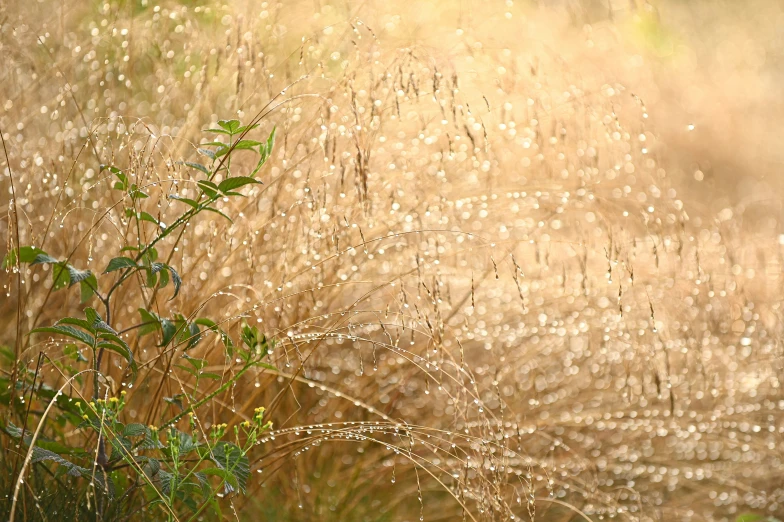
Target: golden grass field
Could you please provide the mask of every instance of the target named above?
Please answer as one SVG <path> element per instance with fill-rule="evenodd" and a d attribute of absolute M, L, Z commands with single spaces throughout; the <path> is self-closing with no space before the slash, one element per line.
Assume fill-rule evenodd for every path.
<path fill-rule="evenodd" d="M 98 274 L 123 246 L 149 241 L 167 225 L 131 220 L 104 164 L 119 167 L 151 197 L 134 203 L 160 223 L 175 223 L 184 206 L 169 196 L 193 197 L 199 172 L 181 163 L 205 161 L 198 144 L 215 138 L 202 132 L 224 119 L 258 120 L 260 137 L 276 129 L 275 149 L 244 198 L 217 202 L 230 221 L 210 212 L 158 243 L 161 258 L 178 269 L 184 283 L 177 297 L 138 284 L 122 287 L 111 306 L 112 327 L 122 333 L 141 369 L 133 382 L 116 354 L 105 358 L 99 386 L 109 397 L 127 391 L 126 421 L 154 425 L 178 412 L 171 397 L 208 395 L 237 371 L 215 334 L 187 353 L 206 360 L 216 379 L 198 381 L 180 369 L 184 349 L 135 334 L 139 306 L 163 316 L 212 316 L 233 336 L 246 321 L 278 341 L 267 368 L 255 368 L 195 412 L 200 427 L 240 425 L 261 405 L 274 426 L 251 451 L 247 493 L 220 499 L 226 519 L 292 521 L 761 521 L 784 517 L 784 331 L 782 321 L 782 162 L 784 4 L 770 0 L 749 2 L 432 0 L 415 3 L 368 1 L 228 2 L 11 0 L 0 4 L 0 127 L 4 142 L 0 179 L 0 255 L 29 244 Z M 99 302 L 80 303 L 79 291 L 53 291 L 49 266 L 6 266 L 0 300 L 0 344 L 8 346 L 2 426 L 12 422 L 68 445 L 92 450 L 97 440 L 73 424 L 41 421 L 46 402 L 16 404 L 15 364 L 34 372 L 39 386 L 63 387 L 76 364 L 61 339 L 27 332 Z M 17 519 L 75 518 L 35 507 L 46 492 L 22 486 Z M 246 176 L 256 164 L 252 155 L 236 154 L 231 171 Z M 69 397 L 94 395 L 99 380 L 67 385 Z M 10 462 L 27 452 L 3 430 L 4 453 Z M 151 506 L 116 519 L 154 519 Z M 10 472 L 3 498 L 9 503 L 16 476 Z M 88 479 L 69 479 L 73 491 L 84 491 Z"/>

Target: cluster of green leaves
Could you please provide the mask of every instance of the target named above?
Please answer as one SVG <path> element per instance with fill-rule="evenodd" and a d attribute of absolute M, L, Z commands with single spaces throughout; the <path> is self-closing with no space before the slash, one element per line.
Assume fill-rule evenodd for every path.
<path fill-rule="evenodd" d="M 97 278 L 89 269 L 80 269 L 72 265 L 66 260 L 59 260 L 41 249 L 34 246 L 24 246 L 18 249 L 13 249 L 4 257 L 2 268 L 16 267 L 22 263 L 31 265 L 50 264 L 52 268 L 52 290 L 59 290 L 67 287 L 69 288 L 78 283 L 81 291 L 81 303 L 85 302 L 94 294 L 97 287 Z"/>
<path fill-rule="evenodd" d="M 99 350 L 107 350 L 120 354 L 127 362 L 134 376 L 138 369 L 130 348 L 114 329 L 103 320 L 95 309 L 87 307 L 85 311 L 85 319 L 68 317 L 58 320 L 53 326 L 34 328 L 30 333 L 47 333 L 69 338 L 76 341 L 77 345 L 66 345 L 65 354 L 77 353 L 77 362 L 81 354 L 77 346 L 82 345 L 90 349 L 95 357 Z M 83 359 L 85 363 L 88 359 Z"/>
<path fill-rule="evenodd" d="M 236 343 L 219 323 L 208 318 L 189 318 L 179 313 L 164 318 L 141 303 L 138 323 L 118 333 L 112 325 L 112 299 L 117 289 L 134 280 L 149 288 L 162 289 L 172 284 L 171 300 L 177 297 L 183 285 L 182 277 L 172 265 L 159 260 L 158 243 L 202 212 L 213 212 L 229 219 L 215 204 L 220 199 L 243 196 L 237 189 L 260 182 L 254 177 L 269 158 L 274 144 L 274 128 L 264 142 L 246 139 L 246 135 L 259 125 L 243 125 L 237 120 L 222 120 L 210 133 L 226 136 L 228 140 L 202 143 L 199 151 L 213 160 L 210 166 L 189 162 L 183 164 L 205 175 L 195 181 L 196 195 L 190 198 L 175 194 L 168 196 L 188 206 L 169 226 L 143 209 L 149 196 L 130 174 L 113 165 L 101 166 L 113 176 L 112 189 L 118 191 L 126 205 L 123 212 L 129 226 L 137 229 L 135 244 L 124 245 L 99 275 L 90 269 L 75 267 L 68 259 L 59 259 L 32 245 L 11 250 L 3 261 L 3 267 L 50 265 L 53 291 L 80 285 L 80 304 L 95 298 L 103 305 L 104 315 L 91 306 L 83 308 L 83 317 L 63 317 L 50 326 L 33 328 L 29 334 L 45 334 L 63 341 L 63 357 L 49 361 L 81 386 L 80 371 L 87 367 L 94 375 L 92 400 L 75 401 L 38 380 L 38 374 L 19 364 L 16 383 L 2 387 L 8 391 L 6 405 L 15 401 L 18 414 L 26 414 L 24 397 L 55 405 L 57 426 L 49 432 L 61 435 L 67 425 L 75 426 L 96 449 L 88 451 L 45 436 L 45 432 L 33 443 L 30 431 L 8 422 L 1 430 L 33 451 L 31 463 L 36 466 L 56 466 L 51 475 L 58 481 L 65 477 L 86 477 L 98 502 L 91 505 L 104 518 L 114 511 L 120 513 L 118 502 L 128 503 L 140 491 L 144 509 L 159 507 L 171 518 L 185 505 L 195 517 L 209 506 L 220 513 L 217 497 L 232 493 L 244 493 L 249 473 L 248 451 L 271 424 L 263 421 L 263 408 L 258 409 L 252 420 L 233 427 L 233 439 L 224 424 L 214 424 L 206 434 L 197 410 L 233 386 L 244 373 L 254 367 L 275 368 L 264 362 L 275 344 L 255 328 L 243 324 L 240 343 Z M 139 338 L 155 334 L 158 346 L 168 350 L 179 359 L 174 367 L 195 379 L 194 392 L 163 398 L 175 411 L 157 427 L 125 422 L 126 393 L 106 399 L 101 394 L 102 355 L 109 351 L 122 357 L 127 368 L 123 383 L 137 378 L 138 362 L 125 338 L 133 332 Z M 203 378 L 218 382 L 223 377 L 207 370 L 208 361 L 188 354 L 207 334 L 219 336 L 229 360 L 239 365 L 226 380 L 205 396 L 198 396 L 198 384 Z M 252 150 L 260 157 L 250 176 L 231 176 L 231 155 L 236 150 Z M 146 222 L 154 224 L 157 230 L 151 237 L 139 232 Z M 6 348 L 0 354 L 10 365 L 17 365 L 12 351 Z M 186 420 L 189 430 L 177 429 Z"/>

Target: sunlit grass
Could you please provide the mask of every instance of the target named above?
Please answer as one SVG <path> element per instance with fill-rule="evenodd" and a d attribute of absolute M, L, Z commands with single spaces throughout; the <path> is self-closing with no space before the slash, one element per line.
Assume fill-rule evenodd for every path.
<path fill-rule="evenodd" d="M 177 297 L 136 284 L 117 291 L 111 322 L 131 348 L 141 371 L 133 382 L 121 357 L 108 357 L 99 387 L 111 396 L 127 391 L 126 421 L 153 426 L 177 414 L 185 393 L 204 398 L 230 379 L 238 366 L 215 334 L 190 351 L 216 379 L 200 379 L 181 369 L 183 348 L 136 334 L 139 302 L 162 317 L 213 317 L 237 340 L 244 321 L 280 343 L 268 356 L 273 368 L 254 368 L 197 412 L 201 428 L 240 425 L 262 404 L 274 426 L 249 453 L 251 474 L 246 495 L 229 494 L 220 500 L 224 516 L 246 520 L 733 520 L 745 512 L 783 513 L 780 283 L 781 251 L 774 221 L 742 219 L 749 204 L 717 207 L 708 195 L 724 190 L 703 157 L 689 155 L 705 148 L 663 92 L 652 104 L 618 72 L 647 52 L 678 70 L 685 40 L 652 12 L 596 9 L 541 10 L 508 2 L 488 10 L 479 2 L 408 6 L 141 1 L 67 6 L 56 2 L 4 5 L 0 126 L 8 154 L 0 184 L 2 213 L 3 255 L 31 244 L 99 273 L 123 246 L 149 242 L 163 226 L 131 219 L 113 186 L 117 177 L 100 165 L 115 165 L 150 196 L 136 204 L 156 221 L 170 226 L 186 207 L 170 196 L 194 197 L 202 173 L 182 162 L 210 163 L 203 150 L 220 119 L 259 120 L 259 137 L 276 130 L 275 148 L 242 198 L 220 199 L 216 207 L 233 221 L 206 212 L 156 247 L 185 281 Z M 62 340 L 28 332 L 68 315 L 82 317 L 83 305 L 76 289 L 51 292 L 51 267 L 7 267 L 0 317 L 5 354 L 3 384 L 9 385 L 15 358 L 35 382 L 56 389 L 85 365 Z M 40 462 L 30 467 L 18 510 L 28 519 L 96 516 L 85 478 L 51 477 Z M 28 407 L 29 387 L 4 393 L 4 420 L 34 430 L 48 401 L 43 395 Z M 43 424 L 43 437 L 92 452 L 97 441 L 62 415 Z M 26 447 L 4 434 L 6 488 L 10 497 Z M 249 175 L 258 158 L 236 153 L 231 160 L 232 175 Z M 147 490 L 130 517 L 161 517 Z M 93 379 L 68 388 L 68 397 L 93 395 Z M 117 470 L 117 482 L 131 482 L 129 470 Z"/>

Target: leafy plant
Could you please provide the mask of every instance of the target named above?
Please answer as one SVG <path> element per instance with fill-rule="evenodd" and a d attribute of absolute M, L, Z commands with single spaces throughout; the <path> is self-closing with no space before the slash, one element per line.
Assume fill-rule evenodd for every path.
<path fill-rule="evenodd" d="M 274 129 L 263 143 L 245 138 L 259 124 L 243 125 L 237 120 L 222 120 L 210 133 L 226 136 L 228 141 L 202 143 L 200 152 L 211 159 L 211 165 L 189 162 L 183 165 L 198 172 L 194 197 L 171 194 L 169 198 L 185 204 L 185 210 L 168 226 L 145 210 L 144 200 L 150 197 L 131 175 L 114 165 L 101 166 L 115 178 L 112 186 L 126 205 L 122 213 L 137 231 L 135 244 L 125 244 L 102 271 L 77 266 L 68 258 L 58 258 L 33 245 L 11 250 L 2 263 L 6 267 L 49 265 L 53 291 L 79 286 L 81 304 L 97 298 L 103 311 L 88 306 L 83 309 L 83 317 L 63 317 L 50 326 L 32 328 L 29 335 L 45 335 L 64 344 L 62 361 L 51 361 L 67 380 L 58 391 L 37 383 L 38 373 L 19 366 L 13 387 L 21 398 L 30 393 L 29 402 L 40 401 L 48 405 L 34 431 L 8 421 L 2 430 L 26 452 L 16 483 L 8 516 L 14 518 L 20 489 L 27 467 L 44 467 L 53 481 L 82 478 L 88 481 L 78 503 L 81 511 L 108 520 L 131 508 L 178 520 L 185 510 L 191 519 L 210 509 L 220 515 L 219 497 L 245 492 L 250 470 L 248 453 L 272 424 L 264 419 L 264 407 L 257 407 L 252 418 L 230 427 L 223 423 L 203 423 L 198 410 L 234 385 L 250 368 L 275 368 L 264 362 L 276 343 L 253 327 L 243 323 L 240 342 L 236 344 L 221 323 L 205 317 L 188 317 L 178 313 L 166 318 L 149 308 L 151 300 L 140 300 L 138 323 L 118 332 L 113 317 L 118 291 L 135 280 L 155 293 L 172 284 L 171 300 L 177 297 L 184 283 L 176 267 L 160 259 L 156 246 L 176 232 L 180 232 L 197 216 L 207 211 L 230 219 L 215 203 L 244 195 L 238 189 L 261 182 L 254 178 L 268 159 L 274 143 Z M 104 371 L 109 353 L 123 360 L 123 387 L 143 387 L 149 372 L 136 384 L 141 364 L 126 339 L 133 333 L 139 339 L 155 334 L 158 347 L 179 359 L 174 366 L 196 380 L 193 389 L 164 399 L 176 412 L 156 425 L 128 421 L 126 389 L 114 390 Z M 207 370 L 208 361 L 187 354 L 209 334 L 217 335 L 228 357 L 236 366 L 227 378 Z M 40 435 L 46 421 L 74 426 L 87 443 L 80 448 L 61 436 L 59 442 Z M 230 155 L 237 150 L 253 150 L 260 158 L 249 176 L 232 176 Z M 91 397 L 65 398 L 64 389 L 83 382 L 82 376 L 92 374 Z M 221 381 L 214 390 L 200 397 L 197 392 L 200 381 Z M 27 418 L 23 399 L 18 399 L 17 413 Z M 156 226 L 151 235 L 141 233 L 147 222 Z M 13 353 L 8 348 L 2 352 L 9 363 L 14 361 Z"/>

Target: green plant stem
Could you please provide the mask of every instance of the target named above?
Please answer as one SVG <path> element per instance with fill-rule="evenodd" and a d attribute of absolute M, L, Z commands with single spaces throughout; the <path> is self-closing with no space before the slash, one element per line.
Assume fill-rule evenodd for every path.
<path fill-rule="evenodd" d="M 158 428 L 161 429 L 165 428 L 174 424 L 185 416 L 213 398 L 223 392 L 236 382 L 243 374 L 253 366 L 253 363 L 249 363 L 244 366 L 238 371 L 236 375 L 214 391 L 177 415 Z"/>

